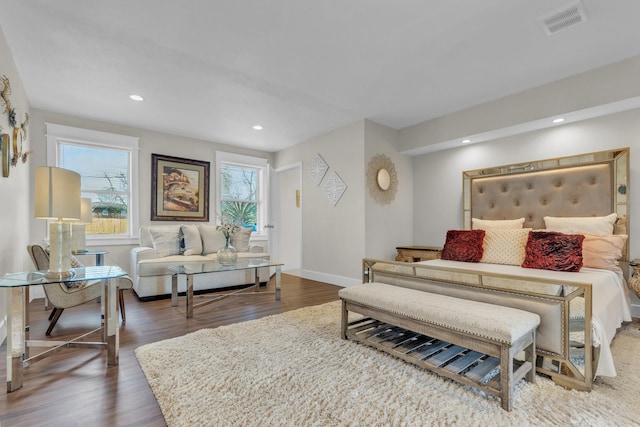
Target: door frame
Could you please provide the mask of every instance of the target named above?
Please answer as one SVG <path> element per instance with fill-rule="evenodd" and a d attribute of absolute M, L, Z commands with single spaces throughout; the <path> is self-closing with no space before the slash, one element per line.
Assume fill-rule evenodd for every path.
<path fill-rule="evenodd" d="M 298 169 L 298 187 L 300 190 L 300 229 L 298 235 L 300 239 L 299 243 L 300 251 L 298 262 L 298 270 L 302 272 L 302 240 L 303 220 L 302 209 L 303 203 L 302 180 L 302 160 L 282 167 L 272 169 L 274 175 L 270 181 L 272 185 L 270 193 L 273 197 L 271 204 L 270 202 L 272 223 L 276 223 L 275 230 L 271 237 L 270 253 L 272 251 L 272 259 L 278 260 L 281 253 L 282 236 L 281 229 L 281 218 L 282 214 L 280 210 L 281 190 L 281 185 L 280 174 L 294 169 Z M 287 270 L 286 264 L 282 270 Z"/>

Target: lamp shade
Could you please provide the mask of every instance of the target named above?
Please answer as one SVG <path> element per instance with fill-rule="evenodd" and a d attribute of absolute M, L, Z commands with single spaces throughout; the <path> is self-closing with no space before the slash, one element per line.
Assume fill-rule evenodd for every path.
<path fill-rule="evenodd" d="M 81 198 L 81 214 L 80 223 L 85 224 L 90 224 L 92 221 L 92 202 L 91 198 Z"/>
<path fill-rule="evenodd" d="M 35 217 L 41 219 L 72 220 L 79 220 L 81 217 L 81 191 L 80 193 L 81 182 L 80 175 L 72 171 L 55 167 L 39 167 L 36 169 L 35 182 Z"/>

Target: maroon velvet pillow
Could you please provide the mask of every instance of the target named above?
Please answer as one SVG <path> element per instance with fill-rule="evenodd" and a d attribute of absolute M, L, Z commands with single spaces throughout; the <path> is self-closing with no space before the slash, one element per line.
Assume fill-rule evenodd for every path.
<path fill-rule="evenodd" d="M 451 230 L 447 231 L 446 240 L 440 259 L 467 262 L 479 262 L 483 254 L 483 242 L 486 230 L 478 229 L 476 230 Z"/>
<path fill-rule="evenodd" d="M 560 271 L 577 272 L 583 267 L 582 247 L 584 236 L 579 234 L 565 234 L 557 232 L 535 231 L 530 231 L 525 249 L 525 259 L 521 267 Z"/>

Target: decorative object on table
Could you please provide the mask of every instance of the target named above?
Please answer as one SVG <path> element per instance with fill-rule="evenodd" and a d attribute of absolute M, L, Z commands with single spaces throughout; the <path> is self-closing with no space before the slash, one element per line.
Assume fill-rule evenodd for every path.
<path fill-rule="evenodd" d="M 236 249 L 230 244 L 230 240 L 233 234 L 240 231 L 240 227 L 234 224 L 230 223 L 224 223 L 216 227 L 216 230 L 221 231 L 225 238 L 225 246 L 221 248 L 217 251 L 217 261 L 222 265 L 233 265 L 237 260 L 238 255 Z"/>
<path fill-rule="evenodd" d="M 339 201 L 347 188 L 346 184 L 344 182 L 334 170 L 330 175 L 323 189 L 326 196 L 332 204 L 332 206 L 336 206 Z"/>
<path fill-rule="evenodd" d="M 47 273 L 47 277 L 70 277 L 72 273 L 71 266 L 71 240 L 70 231 L 71 227 L 69 221 L 79 220 L 81 216 L 81 194 L 80 190 L 81 180 L 80 175 L 72 171 L 55 167 L 37 167 L 35 178 L 35 218 L 40 219 L 47 219 L 52 220 L 49 225 L 50 253 L 49 269 Z"/>
<path fill-rule="evenodd" d="M 10 171 L 10 138 L 8 134 L 1 134 L 0 146 L 2 158 L 2 163 L 3 177 L 9 177 Z"/>
<path fill-rule="evenodd" d="M 156 154 L 152 154 L 151 221 L 196 221 L 209 222 L 209 174 L 210 162 L 193 160 Z"/>
<path fill-rule="evenodd" d="M 91 198 L 81 198 L 81 216 L 80 221 L 73 222 L 71 226 L 71 249 L 73 253 L 82 253 L 87 252 L 86 241 L 86 225 L 92 223 L 92 203 Z"/>
<path fill-rule="evenodd" d="M 370 161 L 367 167 L 367 183 L 370 195 L 379 203 L 384 205 L 391 203 L 394 199 L 397 191 L 398 185 L 397 173 L 394 165 L 390 158 L 383 154 L 376 154 Z"/>
<path fill-rule="evenodd" d="M 631 277 L 628 282 L 629 287 L 634 291 L 640 299 L 640 259 L 632 259 L 629 264 L 633 269 L 633 273 Z"/>
<path fill-rule="evenodd" d="M 317 186 L 319 185 L 326 173 L 329 168 L 328 164 L 324 160 L 318 153 L 312 163 L 309 170 L 309 174 L 313 179 Z"/>

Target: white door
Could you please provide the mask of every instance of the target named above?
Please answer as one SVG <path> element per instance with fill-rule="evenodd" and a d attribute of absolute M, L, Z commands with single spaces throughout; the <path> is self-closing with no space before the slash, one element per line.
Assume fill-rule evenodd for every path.
<path fill-rule="evenodd" d="M 301 187 L 301 164 L 297 163 L 292 165 L 275 170 L 271 180 L 272 186 L 271 194 L 272 198 L 272 239 L 271 243 L 272 251 L 272 259 L 284 263 L 282 270 L 283 273 L 300 276 L 302 253 L 302 202 L 300 193 Z"/>

